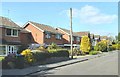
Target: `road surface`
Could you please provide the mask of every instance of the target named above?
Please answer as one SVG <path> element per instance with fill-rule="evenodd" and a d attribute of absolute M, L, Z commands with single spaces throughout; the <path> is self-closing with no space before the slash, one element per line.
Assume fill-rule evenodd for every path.
<path fill-rule="evenodd" d="M 65 66 L 57 68 L 51 70 L 43 71 L 33 74 L 34 75 L 118 75 L 118 52 L 116 51 L 117 52 L 112 52 L 107 54 L 107 55 L 100 57 L 95 58 L 87 61 L 77 63 Z"/>

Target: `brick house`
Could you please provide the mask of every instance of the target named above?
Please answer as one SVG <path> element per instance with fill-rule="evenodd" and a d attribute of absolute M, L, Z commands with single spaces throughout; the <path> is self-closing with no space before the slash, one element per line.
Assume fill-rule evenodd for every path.
<path fill-rule="evenodd" d="M 50 45 L 51 43 L 55 43 L 60 46 L 61 45 L 63 45 L 63 40 L 62 36 L 63 34 L 59 32 L 54 28 L 50 26 L 42 24 L 36 23 L 37 22 L 28 21 L 23 27 L 24 29 L 31 33 L 32 36 L 34 41 L 39 44 L 43 44 Z"/>
<path fill-rule="evenodd" d="M 95 46 L 95 39 L 94 34 L 90 34 L 91 44 L 93 46 Z"/>
<path fill-rule="evenodd" d="M 20 33 L 21 27 L 20 27 L 15 23 L 11 20 L 5 17 L 1 17 L 0 15 L 0 32 L 1 30 L 0 35 L 0 52 L 1 50 L 0 55 L 6 55 L 10 53 L 16 53 L 18 49 L 18 48 L 21 44 L 20 37 Z"/>
<path fill-rule="evenodd" d="M 100 40 L 108 40 L 108 37 L 106 36 L 100 36 Z"/>
<path fill-rule="evenodd" d="M 57 30 L 61 33 L 63 34 L 63 38 L 64 46 L 70 46 L 70 30 L 65 29 L 61 28 L 56 28 L 56 30 Z M 78 33 L 74 32 L 73 33 L 73 46 L 79 46 L 80 45 L 80 41 L 81 37 Z"/>
<path fill-rule="evenodd" d="M 100 39 L 100 35 L 94 35 L 94 37 L 95 41 L 94 46 L 100 41 L 102 41 Z"/>

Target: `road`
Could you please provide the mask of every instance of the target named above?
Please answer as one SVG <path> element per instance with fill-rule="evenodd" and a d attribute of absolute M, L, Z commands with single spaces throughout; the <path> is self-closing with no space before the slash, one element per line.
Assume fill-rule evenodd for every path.
<path fill-rule="evenodd" d="M 43 71 L 33 74 L 34 75 L 118 75 L 118 52 L 111 52 L 113 53 L 108 53 L 107 55 L 100 57 L 96 58 L 86 61 L 82 62 L 69 65 L 57 68 L 51 70 Z"/>

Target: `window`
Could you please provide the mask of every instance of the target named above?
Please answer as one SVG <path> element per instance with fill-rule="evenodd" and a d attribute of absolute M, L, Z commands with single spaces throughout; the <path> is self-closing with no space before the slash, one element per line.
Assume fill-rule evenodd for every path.
<path fill-rule="evenodd" d="M 18 36 L 18 30 L 12 29 L 6 29 L 6 35 L 9 36 Z"/>
<path fill-rule="evenodd" d="M 51 38 L 51 34 L 50 33 L 46 33 L 45 36 L 47 38 Z"/>
<path fill-rule="evenodd" d="M 0 55 L 5 55 L 6 53 L 6 46 L 0 46 Z"/>
<path fill-rule="evenodd" d="M 17 30 L 13 30 L 13 36 L 17 36 L 18 32 Z"/>
<path fill-rule="evenodd" d="M 6 32 L 7 35 L 11 35 L 11 29 L 7 29 Z"/>
<path fill-rule="evenodd" d="M 58 34 L 56 34 L 56 39 L 62 39 L 62 35 Z"/>
<path fill-rule="evenodd" d="M 76 37 L 76 40 L 79 41 L 80 41 L 80 37 Z"/>

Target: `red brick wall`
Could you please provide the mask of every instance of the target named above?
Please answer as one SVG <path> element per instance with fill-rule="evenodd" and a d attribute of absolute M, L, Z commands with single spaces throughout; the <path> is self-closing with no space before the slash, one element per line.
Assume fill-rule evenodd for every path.
<path fill-rule="evenodd" d="M 63 43 L 66 44 L 70 43 L 70 39 L 69 34 L 68 36 L 65 32 L 58 30 L 60 29 L 56 29 L 63 34 Z"/>
<path fill-rule="evenodd" d="M 45 38 L 45 33 L 44 35 L 44 43 L 50 44 L 54 42 L 54 43 L 59 44 L 63 44 L 63 38 L 61 39 L 56 39 L 56 35 L 54 34 L 51 35 L 51 38 Z"/>
<path fill-rule="evenodd" d="M 30 24 L 29 24 L 24 28 L 27 29 L 32 32 L 31 33 L 31 34 L 33 38 L 36 43 L 43 44 L 44 42 L 44 38 L 43 40 L 44 34 L 44 33 Z"/>
<path fill-rule="evenodd" d="M 34 42 L 33 38 L 31 34 L 32 33 L 20 33 L 20 39 L 22 44 L 24 45 L 28 45 Z"/>
<path fill-rule="evenodd" d="M 0 32 L 0 36 L 1 34 L 3 39 L 4 39 L 9 42 L 15 42 L 20 41 L 20 32 L 18 32 L 18 37 L 13 37 L 4 35 L 6 34 L 6 29 L 4 28 L 0 28 L 0 31 L 2 31 L 2 34 Z"/>

